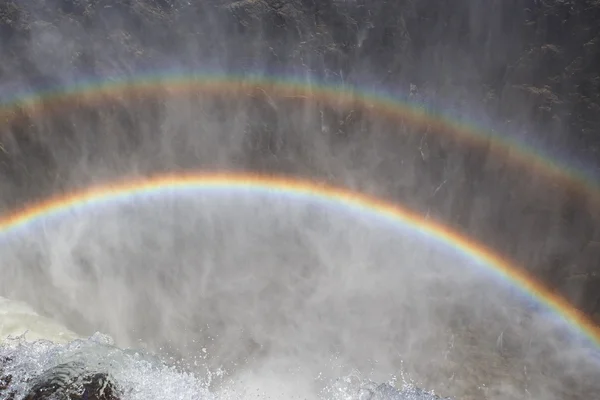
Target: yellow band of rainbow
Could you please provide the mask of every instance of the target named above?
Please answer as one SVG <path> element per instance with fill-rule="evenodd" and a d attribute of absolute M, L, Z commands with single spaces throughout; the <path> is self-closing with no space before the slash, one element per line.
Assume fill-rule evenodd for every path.
<path fill-rule="evenodd" d="M 151 178 L 114 183 L 90 188 L 83 191 L 52 198 L 0 218 L 0 236 L 13 234 L 21 228 L 30 228 L 33 223 L 78 207 L 90 207 L 113 200 L 164 191 L 195 189 L 207 190 L 212 189 L 224 190 L 243 189 L 259 192 L 266 191 L 306 198 L 320 199 L 332 202 L 337 206 L 345 206 L 368 216 L 384 218 L 392 223 L 421 233 L 455 249 L 513 285 L 521 289 L 541 304 L 546 306 L 577 331 L 581 333 L 600 349 L 600 328 L 579 311 L 574 308 L 564 299 L 539 283 L 523 269 L 512 265 L 503 258 L 473 241 L 452 231 L 446 227 L 427 220 L 398 206 L 376 198 L 342 189 L 291 178 L 245 174 L 207 173 L 205 174 L 175 174 L 158 176 Z"/>
<path fill-rule="evenodd" d="M 11 100 L 0 102 L 0 121 L 10 120 L 18 110 L 26 109 L 32 112 L 56 108 L 68 110 L 76 102 L 100 102 L 129 95 L 150 96 L 165 92 L 173 94 L 190 93 L 200 93 L 208 95 L 227 95 L 238 96 L 259 88 L 273 97 L 294 97 L 311 99 L 342 107 L 346 105 L 365 109 L 374 114 L 401 120 L 405 123 L 417 127 L 427 127 L 438 134 L 448 134 L 468 143 L 485 145 L 490 144 L 492 151 L 502 152 L 508 156 L 511 162 L 548 177 L 554 182 L 575 187 L 591 195 L 592 200 L 600 202 L 600 187 L 593 176 L 556 160 L 533 147 L 508 136 L 478 127 L 469 122 L 458 120 L 446 115 L 429 111 L 421 105 L 400 100 L 374 92 L 359 91 L 355 88 L 272 78 L 215 74 L 204 74 L 181 72 L 169 72 L 158 74 L 139 74 L 129 78 L 93 81 L 85 81 L 58 89 L 15 95 Z"/>

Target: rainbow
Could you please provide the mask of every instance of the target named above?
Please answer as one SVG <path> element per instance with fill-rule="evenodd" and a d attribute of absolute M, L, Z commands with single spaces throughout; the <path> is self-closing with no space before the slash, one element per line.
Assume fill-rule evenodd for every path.
<path fill-rule="evenodd" d="M 83 191 L 49 199 L 0 218 L 0 234 L 4 236 L 14 234 L 18 230 L 30 228 L 37 221 L 66 212 L 114 201 L 133 198 L 147 194 L 188 189 L 209 190 L 248 190 L 256 193 L 265 192 L 276 195 L 291 195 L 301 199 L 311 199 L 328 201 L 337 207 L 346 207 L 355 212 L 364 214 L 370 218 L 382 218 L 397 226 L 406 227 L 427 237 L 457 250 L 512 285 L 519 288 L 552 311 L 575 330 L 580 332 L 595 345 L 600 347 L 600 329 L 582 313 L 574 308 L 564 299 L 539 283 L 530 275 L 489 250 L 441 225 L 432 222 L 392 204 L 376 198 L 342 189 L 306 181 L 281 177 L 246 174 L 237 174 L 215 173 L 216 174 L 163 175 L 146 179 L 127 181 L 92 187 Z"/>
<path fill-rule="evenodd" d="M 439 134 L 445 133 L 476 146 L 490 145 L 495 152 L 507 155 L 514 164 L 539 173 L 554 182 L 570 186 L 589 194 L 596 201 L 600 201 L 600 186 L 595 177 L 556 159 L 534 147 L 512 137 L 478 127 L 467 121 L 462 121 L 445 114 L 428 111 L 425 107 L 377 92 L 369 92 L 349 86 L 308 83 L 291 79 L 280 79 L 251 76 L 170 72 L 161 74 L 141 74 L 131 78 L 119 78 L 94 81 L 84 81 L 64 88 L 12 95 L 11 99 L 0 102 L 0 121 L 8 121 L 15 117 L 18 110 L 46 112 L 50 109 L 66 109 L 79 102 L 94 104 L 117 98 L 129 96 L 149 96 L 164 93 L 172 94 L 193 93 L 237 96 L 257 90 L 277 98 L 298 98 L 316 100 L 332 105 L 362 108 L 376 115 L 401 121 L 415 127 L 430 128 Z M 0 151 L 3 146 L 0 139 Z"/>

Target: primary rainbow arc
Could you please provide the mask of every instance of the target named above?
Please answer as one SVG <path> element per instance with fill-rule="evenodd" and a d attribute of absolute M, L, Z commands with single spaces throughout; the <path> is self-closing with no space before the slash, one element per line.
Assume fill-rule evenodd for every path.
<path fill-rule="evenodd" d="M 343 189 L 314 183 L 309 181 L 279 177 L 248 174 L 215 174 L 172 174 L 93 187 L 83 191 L 49 199 L 0 218 L 0 235 L 9 235 L 16 232 L 19 228 L 27 228 L 35 222 L 77 207 L 90 207 L 113 200 L 168 190 L 170 191 L 187 188 L 206 189 L 246 189 L 259 192 L 266 191 L 303 197 L 326 200 L 338 205 L 344 205 L 358 212 L 385 218 L 391 222 L 409 228 L 456 249 L 520 289 L 547 307 L 600 348 L 600 329 L 581 312 L 572 307 L 565 299 L 542 285 L 523 269 L 512 265 L 507 260 L 469 239 L 445 227 L 383 200 Z"/>

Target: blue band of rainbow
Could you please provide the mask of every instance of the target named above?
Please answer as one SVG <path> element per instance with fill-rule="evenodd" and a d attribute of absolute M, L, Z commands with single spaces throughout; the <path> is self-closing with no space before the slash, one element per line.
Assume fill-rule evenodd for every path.
<path fill-rule="evenodd" d="M 190 174 L 164 175 L 146 179 L 116 183 L 91 188 L 84 191 L 50 199 L 30 206 L 24 209 L 0 218 L 0 235 L 11 235 L 22 229 L 28 229 L 36 222 L 76 208 L 93 206 L 120 199 L 160 192 L 188 189 L 218 189 L 226 190 L 241 189 L 259 192 L 263 191 L 294 195 L 332 202 L 336 205 L 345 206 L 369 216 L 383 218 L 394 224 L 416 231 L 457 250 L 512 285 L 517 287 L 556 314 L 575 330 L 581 333 L 600 349 L 600 328 L 579 311 L 574 308 L 564 299 L 539 283 L 523 269 L 516 266 L 473 241 L 442 226 L 385 201 L 362 194 L 306 181 L 281 177 L 263 176 L 248 174 L 216 174 Z"/>

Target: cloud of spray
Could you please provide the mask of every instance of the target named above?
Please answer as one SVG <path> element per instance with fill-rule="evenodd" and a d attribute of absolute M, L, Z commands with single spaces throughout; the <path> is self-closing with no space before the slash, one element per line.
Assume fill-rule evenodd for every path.
<path fill-rule="evenodd" d="M 469 384 L 483 383 L 503 370 L 494 365 L 504 352 L 513 353 L 519 366 L 541 359 L 540 351 L 554 351 L 544 360 L 566 359 L 549 330 L 540 341 L 541 324 L 528 327 L 520 306 L 470 263 L 447 250 L 433 247 L 409 231 L 400 231 L 363 216 L 345 213 L 340 209 L 273 196 L 192 192 L 171 197 L 139 198 L 127 204 L 97 207 L 41 226 L 39 231 L 10 239 L 3 250 L 7 276 L 1 290 L 9 297 L 22 299 L 85 335 L 97 330 L 109 333 L 124 347 L 145 345 L 154 351 L 168 351 L 191 361 L 206 350 L 211 367 L 223 367 L 235 375 L 248 368 L 255 373 L 262 368 L 276 374 L 341 376 L 355 370 L 380 381 L 406 368 L 428 384 L 455 393 L 464 383 L 455 379 L 449 384 L 450 374 L 465 374 Z M 464 371 L 460 361 L 474 363 L 475 371 Z M 539 382 L 533 380 L 527 388 L 539 394 Z M 499 382 L 514 388 L 503 378 Z"/>
<path fill-rule="evenodd" d="M 421 384 L 460 398 L 521 399 L 527 392 L 534 398 L 579 398 L 596 384 L 592 378 L 599 371 L 587 363 L 581 351 L 565 344 L 548 321 L 524 311 L 523 305 L 467 261 L 414 236 L 332 209 L 296 202 L 289 198 L 257 198 L 225 194 L 206 196 L 145 198 L 128 205 L 105 206 L 44 224 L 2 244 L 1 296 L 22 300 L 83 336 L 100 330 L 114 337 L 120 346 L 143 346 L 190 360 L 206 351 L 210 368 L 225 366 L 234 378 L 269 381 L 271 371 L 281 380 L 306 381 L 311 393 L 316 375 L 342 376 L 354 369 L 381 381 L 405 370 Z M 559 222 L 547 222 L 555 230 L 509 217 L 514 210 L 545 198 L 546 213 L 554 217 L 563 200 L 529 179 L 505 172 L 504 160 L 466 152 L 459 143 L 373 116 L 361 109 L 341 108 L 305 99 L 280 99 L 259 90 L 237 96 L 170 95 L 168 89 L 147 98 L 112 99 L 101 105 L 76 104 L 60 113 L 25 116 L 1 128 L 6 161 L 0 186 L 3 202 L 10 204 L 111 179 L 190 169 L 249 170 L 307 176 L 398 200 L 416 210 L 466 226 L 491 236 L 492 221 L 510 220 L 513 247 L 527 238 L 527 246 L 508 248 L 532 262 L 542 258 L 538 250 L 552 234 L 558 243 L 566 234 Z M 352 9 L 337 12 L 330 3 L 278 2 L 279 8 L 268 2 L 204 2 L 169 12 L 150 2 L 119 2 L 112 6 L 81 2 L 72 17 L 31 4 L 29 12 L 36 20 L 22 49 L 32 71 L 8 70 L 12 81 L 70 84 L 76 70 L 89 74 L 130 73 L 138 69 L 168 65 L 209 66 L 225 71 L 236 66 L 251 71 L 290 71 L 356 80 L 381 67 L 367 59 L 344 60 L 357 68 L 333 68 L 343 57 L 344 41 L 351 37 L 365 46 L 383 35 L 383 8 L 352 36 L 335 37 L 354 28 Z M 447 48 L 430 50 L 445 57 L 436 64 L 413 60 L 408 72 L 395 65 L 396 81 L 405 85 L 421 64 L 429 77 L 459 75 Z M 451 97 L 448 81 L 437 83 L 439 97 Z M 322 19 L 314 22 L 308 9 Z M 325 27 L 342 25 L 339 31 Z M 288 23 L 282 32 L 281 19 Z"/>

